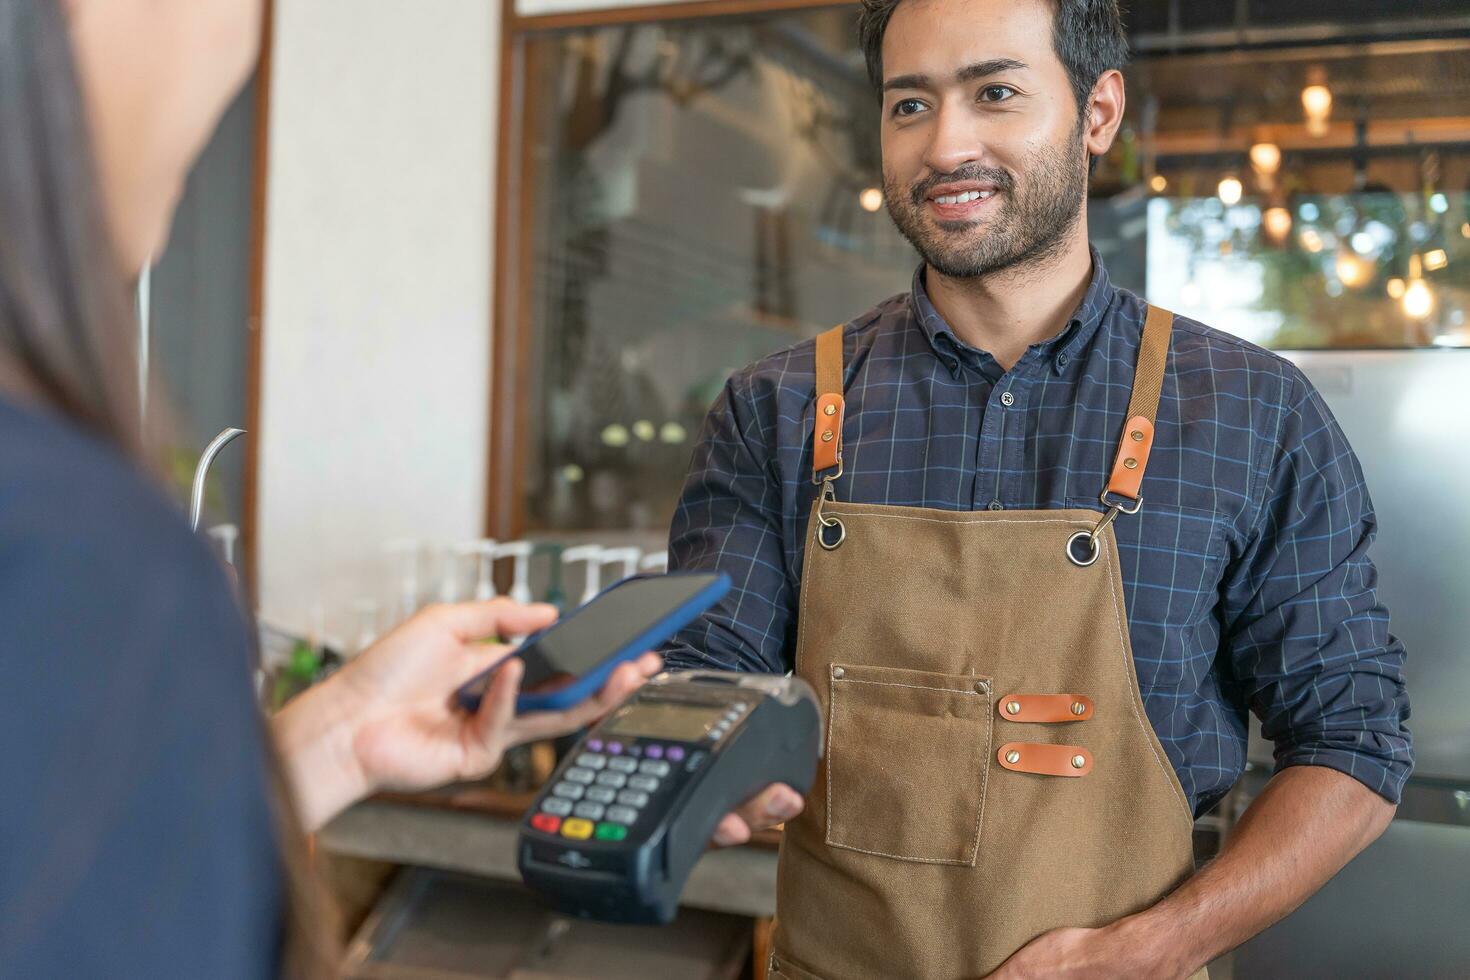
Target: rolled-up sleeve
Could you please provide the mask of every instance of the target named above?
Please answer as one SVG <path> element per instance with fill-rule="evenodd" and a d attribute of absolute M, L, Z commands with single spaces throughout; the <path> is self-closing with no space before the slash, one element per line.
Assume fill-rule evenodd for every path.
<path fill-rule="evenodd" d="M 666 663 L 673 669 L 697 667 L 762 672 L 786 672 L 785 652 L 793 625 L 793 592 L 783 563 L 781 485 L 771 472 L 772 459 L 750 398 L 742 393 L 739 374 L 728 382 L 707 416 L 671 528 L 669 553 L 671 571 L 723 571 L 730 576 L 733 588 L 717 605 L 663 647 Z"/>
<path fill-rule="evenodd" d="M 1259 514 L 1226 583 L 1224 607 L 1227 651 L 1236 680 L 1262 723 L 1263 735 L 1274 743 L 1277 768 L 1309 764 L 1340 770 L 1396 804 L 1413 765 L 1403 646 L 1389 631 L 1389 613 L 1376 595 L 1377 572 L 1368 552 L 1376 531 L 1376 520 L 1358 461 L 1320 395 L 1298 373 L 1286 402 Z"/>

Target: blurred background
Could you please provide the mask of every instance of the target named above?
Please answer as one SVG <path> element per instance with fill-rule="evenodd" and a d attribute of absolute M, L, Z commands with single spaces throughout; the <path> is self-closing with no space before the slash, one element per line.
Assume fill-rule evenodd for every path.
<path fill-rule="evenodd" d="M 875 102 L 855 39 L 855 6 L 793 0 L 715 0 L 648 7 L 614 0 L 426 0 L 273 0 L 263 61 L 193 174 L 169 249 L 150 273 L 142 299 L 155 389 L 179 415 L 176 466 L 183 486 L 208 439 L 228 424 L 250 431 L 212 470 L 204 523 L 231 551 L 260 617 L 282 698 L 425 602 L 509 592 L 574 606 L 599 585 L 661 561 L 667 527 L 704 414 L 730 372 L 907 289 L 917 259 L 883 210 Z M 1461 0 L 1138 0 L 1125 6 L 1132 47 L 1126 125 L 1091 184 L 1091 237 L 1119 286 L 1296 360 L 1324 393 L 1362 459 L 1379 513 L 1381 589 L 1408 650 L 1419 768 L 1393 830 L 1299 913 L 1214 968 L 1221 976 L 1470 976 L 1470 656 L 1470 511 L 1461 502 L 1470 478 L 1470 4 Z M 340 853 L 481 876 L 400 881 L 390 915 L 380 904 L 357 951 L 365 977 L 398 955 L 460 956 L 465 948 L 396 953 L 388 926 L 436 903 L 464 911 L 499 866 L 487 857 L 500 793 L 527 792 L 537 767 L 526 757 L 510 782 L 432 801 L 378 801 L 350 814 L 323 838 Z M 1236 793 L 1200 823 L 1200 855 L 1208 857 L 1270 770 L 1266 746 Z M 744 871 L 731 862 L 701 907 L 758 919 L 765 893 L 730 900 Z"/>

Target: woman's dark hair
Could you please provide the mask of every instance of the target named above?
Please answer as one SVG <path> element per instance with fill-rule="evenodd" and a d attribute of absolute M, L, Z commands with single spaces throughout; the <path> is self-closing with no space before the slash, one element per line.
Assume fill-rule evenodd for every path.
<path fill-rule="evenodd" d="M 94 169 L 95 163 L 66 26 L 58 0 L 0 0 L 0 361 L 10 383 L 137 456 L 141 447 L 132 318 L 126 282 L 111 244 Z"/>
<path fill-rule="evenodd" d="M 147 469 L 136 378 L 135 322 L 128 283 L 111 240 L 70 39 L 60 0 L 0 0 L 0 392 L 43 405 L 117 446 Z M 299 980 L 335 975 L 338 961 L 334 909 L 314 872 L 274 747 L 267 737 L 278 839 L 282 854 L 286 911 L 282 973 Z"/>
<path fill-rule="evenodd" d="M 1079 113 L 1085 111 L 1092 89 L 1101 75 L 1110 70 L 1124 68 L 1128 59 L 1128 45 L 1117 0 L 1046 0 L 1053 5 L 1053 47 L 1070 78 Z M 860 43 L 865 56 L 868 73 L 875 90 L 881 94 L 883 80 L 882 47 L 885 32 L 894 10 L 903 0 L 861 0 L 858 27 Z"/>

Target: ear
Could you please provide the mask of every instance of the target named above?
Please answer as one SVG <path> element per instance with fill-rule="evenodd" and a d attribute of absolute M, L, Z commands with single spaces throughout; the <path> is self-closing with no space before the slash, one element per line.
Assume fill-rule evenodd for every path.
<path fill-rule="evenodd" d="M 1097 158 L 1104 156 L 1110 148 L 1123 119 L 1125 107 L 1125 96 L 1123 76 L 1118 70 L 1111 70 L 1101 75 L 1094 87 L 1088 102 L 1084 131 L 1084 143 L 1090 156 Z"/>

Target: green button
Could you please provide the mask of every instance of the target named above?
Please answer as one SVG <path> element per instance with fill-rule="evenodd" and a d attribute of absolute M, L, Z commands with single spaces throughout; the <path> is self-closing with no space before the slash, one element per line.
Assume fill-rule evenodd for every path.
<path fill-rule="evenodd" d="M 618 841 L 624 840 L 628 833 L 628 827 L 620 824 L 603 822 L 598 825 L 595 832 L 595 839 L 601 840 Z"/>

